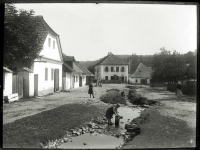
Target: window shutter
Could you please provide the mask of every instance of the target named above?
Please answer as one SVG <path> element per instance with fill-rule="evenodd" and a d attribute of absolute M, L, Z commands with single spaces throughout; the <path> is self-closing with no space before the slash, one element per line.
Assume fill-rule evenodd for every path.
<path fill-rule="evenodd" d="M 50 40 L 48 42 L 48 46 L 51 47 L 51 38 L 47 39 Z"/>
<path fill-rule="evenodd" d="M 48 68 L 45 68 L 45 80 L 48 80 Z"/>
<path fill-rule="evenodd" d="M 51 69 L 51 80 L 55 79 L 54 78 L 54 69 Z"/>

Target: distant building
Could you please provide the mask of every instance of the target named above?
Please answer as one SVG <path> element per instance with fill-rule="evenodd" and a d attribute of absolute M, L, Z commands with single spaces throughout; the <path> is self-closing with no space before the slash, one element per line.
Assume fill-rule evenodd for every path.
<path fill-rule="evenodd" d="M 86 85 L 86 81 L 87 77 L 92 75 L 93 74 L 89 71 L 79 63 L 75 60 L 74 56 L 68 56 L 63 53 L 62 52 L 63 58 L 63 62 L 64 60 L 63 67 L 63 76 L 62 74 L 63 80 L 63 90 L 66 90 L 81 87 Z"/>
<path fill-rule="evenodd" d="M 152 71 L 151 67 L 146 67 L 144 64 L 140 63 L 137 68 L 135 72 L 133 74 L 129 76 L 129 83 L 132 84 L 150 84 L 151 75 Z"/>
<path fill-rule="evenodd" d="M 108 55 L 103 58 L 98 62 L 94 65 L 95 69 L 95 79 L 102 80 L 120 80 L 124 83 L 125 81 L 125 84 L 128 80 L 129 63 L 127 63 L 118 57 L 112 54 L 113 53 L 108 53 Z"/>

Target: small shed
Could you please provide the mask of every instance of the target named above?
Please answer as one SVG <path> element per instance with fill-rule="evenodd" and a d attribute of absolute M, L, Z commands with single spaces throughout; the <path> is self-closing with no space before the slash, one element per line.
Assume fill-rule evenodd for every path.
<path fill-rule="evenodd" d="M 19 70 L 17 74 L 22 77 L 23 77 L 23 96 L 25 97 L 29 97 L 34 96 L 34 75 L 32 70 L 28 68 L 24 67 L 20 70 Z"/>
<path fill-rule="evenodd" d="M 9 69 L 5 67 L 3 67 L 3 96 L 7 96 L 12 94 L 12 80 L 13 72 Z"/>

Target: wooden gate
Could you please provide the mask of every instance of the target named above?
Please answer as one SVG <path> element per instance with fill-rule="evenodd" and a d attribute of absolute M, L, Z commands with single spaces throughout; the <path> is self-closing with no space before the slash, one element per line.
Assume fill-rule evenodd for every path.
<path fill-rule="evenodd" d="M 82 77 L 79 77 L 79 87 L 82 87 Z"/>
<path fill-rule="evenodd" d="M 18 93 L 18 97 L 21 98 L 23 97 L 23 78 L 22 77 L 17 75 L 13 75 L 12 86 L 12 93 Z"/>
<path fill-rule="evenodd" d="M 59 69 L 55 69 L 54 74 L 54 91 L 59 91 Z"/>
<path fill-rule="evenodd" d="M 34 74 L 34 96 L 38 96 L 38 74 Z"/>

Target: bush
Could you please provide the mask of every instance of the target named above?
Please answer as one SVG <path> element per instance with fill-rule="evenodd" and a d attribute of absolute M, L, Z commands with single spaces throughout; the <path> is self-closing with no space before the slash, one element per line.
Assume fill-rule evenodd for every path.
<path fill-rule="evenodd" d="M 108 90 L 108 91 L 104 96 L 103 94 L 100 98 L 100 100 L 106 103 L 114 104 L 118 103 L 122 104 L 126 104 L 126 100 L 122 98 L 120 92 L 119 94 L 119 90 L 114 89 L 112 90 Z M 113 99 L 114 97 L 114 101 Z"/>
<path fill-rule="evenodd" d="M 132 89 L 129 91 L 128 97 L 130 102 L 135 105 L 142 105 L 147 103 L 147 99 L 143 97 L 139 94 L 136 93 L 136 90 Z"/>

